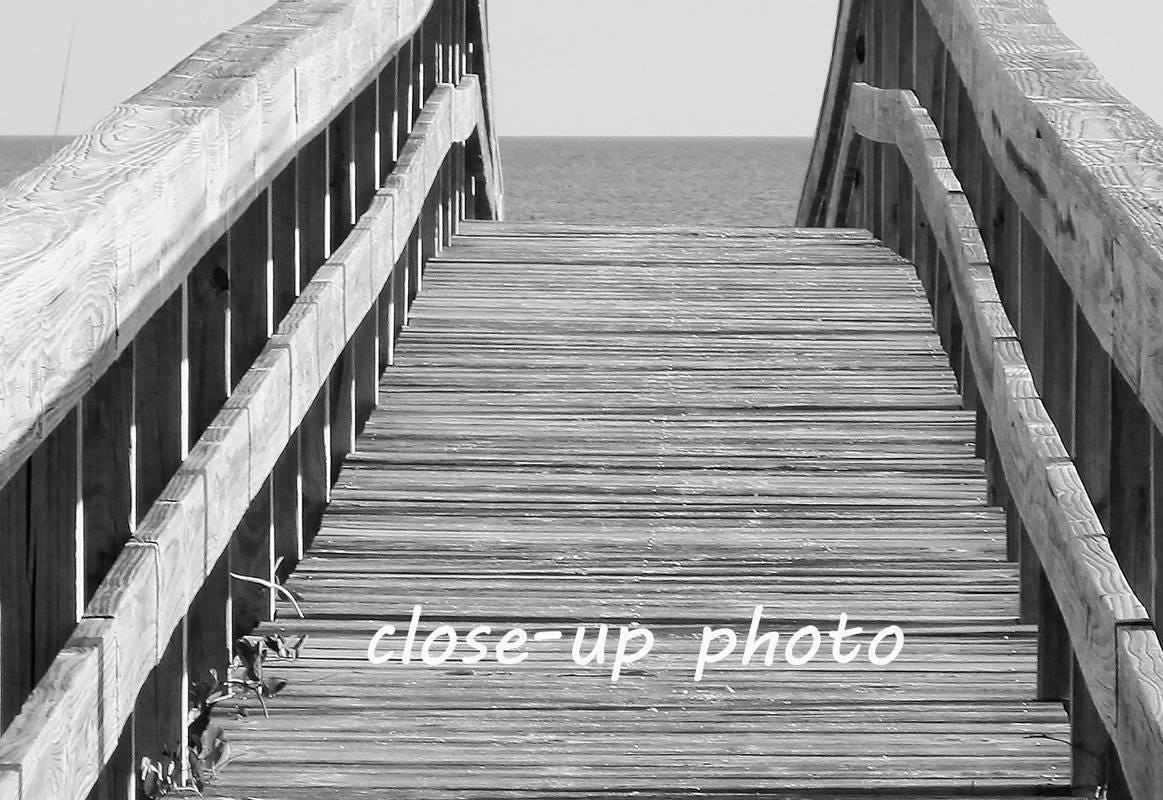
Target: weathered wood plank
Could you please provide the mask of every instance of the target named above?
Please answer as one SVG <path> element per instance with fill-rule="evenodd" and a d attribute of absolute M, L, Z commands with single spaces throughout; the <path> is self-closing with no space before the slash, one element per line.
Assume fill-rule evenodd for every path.
<path fill-rule="evenodd" d="M 882 253 L 850 258 L 823 238 L 797 240 L 752 231 L 709 243 L 720 263 L 684 262 L 687 235 L 544 228 L 470 226 L 425 271 L 425 284 L 381 390 L 387 402 L 370 419 L 334 490 L 323 528 L 288 585 L 302 597 L 307 618 L 282 625 L 311 637 L 301 659 L 276 665 L 290 682 L 266 721 L 255 714 L 228 727 L 236 758 L 210 790 L 219 797 L 405 794 L 430 798 L 644 791 L 665 794 L 770 793 L 772 784 L 826 797 L 907 791 L 925 799 L 999 786 L 1016 796 L 1068 783 L 1068 746 L 1034 736 L 1066 734 L 1066 717 L 1057 703 L 1035 703 L 1034 632 L 1017 624 L 1017 570 L 1004 562 L 1004 518 L 985 503 L 981 462 L 972 456 L 973 418 L 962 409 L 911 265 Z M 657 649 L 612 687 L 607 667 L 576 668 L 565 650 L 531 644 L 529 661 L 509 668 L 487 663 L 437 669 L 367 664 L 368 637 L 383 620 L 404 627 L 412 603 L 424 604 L 424 634 L 453 614 L 458 626 L 524 624 L 532 631 L 570 630 L 582 621 L 634 620 L 656 632 Z M 714 680 L 694 683 L 690 674 L 701 624 L 745 626 L 757 596 L 773 618 L 794 627 L 851 606 L 868 619 L 901 621 L 910 635 L 903 658 L 884 671 L 822 664 L 799 670 L 724 665 Z M 296 762 L 294 774 L 268 767 L 272 752 Z"/>

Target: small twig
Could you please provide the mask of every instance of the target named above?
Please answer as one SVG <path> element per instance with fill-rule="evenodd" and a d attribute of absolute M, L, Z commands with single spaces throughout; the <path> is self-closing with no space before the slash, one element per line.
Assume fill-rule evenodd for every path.
<path fill-rule="evenodd" d="M 284 587 L 276 583 L 252 576 L 241 575 L 233 572 L 229 573 L 231 578 L 264 586 L 286 597 L 292 604 L 301 619 L 305 619 L 305 616 L 297 600 L 291 592 Z"/>

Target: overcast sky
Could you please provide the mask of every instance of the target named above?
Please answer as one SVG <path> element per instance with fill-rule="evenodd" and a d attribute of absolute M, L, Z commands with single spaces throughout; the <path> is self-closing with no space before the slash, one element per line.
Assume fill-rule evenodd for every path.
<path fill-rule="evenodd" d="M 835 0 L 490 0 L 498 126 L 503 135 L 810 135 L 814 128 L 834 27 Z M 70 30 L 76 19 L 76 35 L 64 98 L 61 133 L 76 133 L 90 125 L 113 104 L 150 82 L 210 36 L 257 13 L 269 0 L 0 0 L 0 135 L 53 133 Z M 1120 90 L 1159 119 L 1163 119 L 1158 37 L 1163 27 L 1163 2 L 1156 0 L 1048 0 L 1068 34 L 1076 38 Z"/>

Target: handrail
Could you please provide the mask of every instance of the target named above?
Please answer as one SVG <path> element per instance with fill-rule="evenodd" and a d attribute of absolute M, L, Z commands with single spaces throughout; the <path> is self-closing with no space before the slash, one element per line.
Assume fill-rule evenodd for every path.
<path fill-rule="evenodd" d="M 376 69 L 395 55 L 427 14 L 434 0 L 363 0 L 348 2 L 280 0 L 252 19 L 210 41 L 159 80 L 125 102 L 41 166 L 16 179 L 0 193 L 0 284 L 5 287 L 4 313 L 0 315 L 0 361 L 6 365 L 0 397 L 0 486 L 7 481 L 107 368 L 227 227 L 313 136 L 378 73 Z M 496 137 L 486 113 L 484 157 L 489 174 L 499 175 Z M 498 214 L 502 203 L 498 179 L 486 187 Z"/>
<path fill-rule="evenodd" d="M 393 173 L 351 235 L 317 272 L 245 377 L 138 528 L 87 607 L 81 623 L 0 741 L 0 798 L 85 797 L 100 768 L 113 750 L 149 671 L 160 662 L 172 634 L 305 415 L 334 363 L 371 308 L 401 255 L 451 143 L 464 141 L 484 122 L 479 83 L 470 75 L 458 88 L 439 87 L 429 101 Z M 8 789 L 5 777 L 22 777 L 22 790 Z"/>
<path fill-rule="evenodd" d="M 358 427 L 376 403 L 376 376 L 386 365 L 426 262 L 453 233 L 461 214 L 498 216 L 504 200 L 487 90 L 486 12 L 482 0 L 281 0 L 261 15 L 214 40 L 113 113 L 50 163 L 25 175 L 0 196 L 0 272 L 14 298 L 0 329 L 8 390 L 0 396 L 0 526 L 25 528 L 45 541 L 35 590 L 59 590 L 66 598 L 50 607 L 52 634 L 32 643 L 47 669 L 34 688 L 13 691 L 0 668 L 0 702 L 24 702 L 0 739 L 0 799 L 85 798 L 94 786 L 121 798 L 129 783 L 123 772 L 136 740 L 155 759 L 171 750 L 179 770 L 186 759 L 187 683 L 227 657 L 242 598 L 252 605 L 250 620 L 269 618 L 264 599 L 244 596 L 247 577 L 272 582 L 276 551 L 294 561 L 319 521 L 306 519 L 321 504 Z M 71 536 L 89 536 L 88 502 L 104 490 L 94 520 L 112 564 L 82 575 L 92 556 Z M 0 666 L 27 670 L 34 659 L 6 652 Z M 48 515 L 52 530 L 37 530 L 29 509 Z M 71 605 L 92 594 L 75 629 Z"/>
<path fill-rule="evenodd" d="M 915 0 L 934 24 L 942 53 L 947 53 L 957 78 L 946 74 L 944 59 L 913 76 L 901 75 L 899 85 L 918 91 L 923 104 L 934 75 L 962 81 L 990 161 L 1055 260 L 1090 326 L 1158 427 L 1163 429 L 1163 332 L 1159 312 L 1163 280 L 1163 128 L 1109 84 L 1086 54 L 1058 28 L 1043 0 Z M 821 125 L 800 204 L 797 225 L 820 225 L 835 167 L 837 143 L 823 123 L 841 116 L 849 84 L 876 45 L 856 30 L 856 19 L 870 0 L 841 0 L 836 44 L 821 117 Z M 896 22 L 915 33 L 911 15 Z"/>
<path fill-rule="evenodd" d="M 940 254 L 944 256 L 981 402 L 986 408 L 1011 491 L 1059 606 L 1096 708 L 1118 750 L 1124 774 L 1135 798 L 1155 798 L 1163 784 L 1163 651 L 1148 616 L 1119 567 L 1090 498 L 1038 394 L 1015 331 L 1004 312 L 980 232 L 932 120 L 911 91 L 877 89 L 861 82 L 851 86 L 826 215 L 826 225 L 838 225 L 854 180 L 859 137 L 897 147 L 912 176 L 913 185 Z"/>

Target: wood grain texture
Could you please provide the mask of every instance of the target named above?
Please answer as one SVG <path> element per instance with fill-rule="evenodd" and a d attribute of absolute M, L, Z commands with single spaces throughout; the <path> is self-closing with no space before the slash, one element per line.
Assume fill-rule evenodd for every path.
<path fill-rule="evenodd" d="M 291 160 L 299 146 L 313 136 L 379 72 L 427 12 L 431 0 L 368 0 L 340 5 L 324 0 L 286 1 L 208 43 L 165 76 L 124 103 L 48 161 L 0 191 L 0 271 L 10 306 L 0 325 L 6 369 L 0 400 L 0 482 L 5 481 L 121 352 L 238 214 Z"/>
<path fill-rule="evenodd" d="M 973 418 L 963 411 L 912 267 L 858 231 L 607 229 L 466 222 L 451 246 L 426 267 L 425 284 L 380 390 L 385 404 L 373 414 L 338 482 L 320 534 L 288 586 L 302 597 L 307 618 L 264 627 L 310 637 L 300 659 L 268 667 L 290 682 L 265 721 L 256 714 L 227 724 L 235 758 L 210 788 L 215 797 L 609 797 L 635 792 L 648 797 L 947 797 L 972 790 L 1029 798 L 1040 790 L 1061 791 L 1068 780 L 1068 747 L 1041 737 L 1065 734 L 1065 715 L 1056 704 L 1034 702 L 1034 631 L 1017 623 L 1017 570 L 1004 562 L 1004 517 L 986 504 L 981 461 L 973 457 Z M 365 659 L 369 636 L 385 621 L 400 626 L 415 602 L 424 604 L 426 633 L 439 621 L 546 630 L 634 620 L 656 632 L 656 650 L 613 686 L 606 667 L 576 667 L 565 649 L 536 644 L 522 665 L 371 666 Z M 754 603 L 763 603 L 770 626 L 785 631 L 849 608 L 864 624 L 898 622 L 906 629 L 906 655 L 885 672 L 818 662 L 804 669 L 726 666 L 697 684 L 690 679 L 700 626 L 726 624 L 745 632 Z"/>
<path fill-rule="evenodd" d="M 965 106 L 981 139 L 983 158 L 990 163 L 1059 266 L 1101 344 L 1147 408 L 1156 426 L 1163 425 L 1163 360 L 1159 356 L 1161 336 L 1159 308 L 1163 289 L 1163 150 L 1163 129 L 1114 89 L 1080 48 L 1057 28 L 1043 0 L 921 0 L 948 52 L 951 70 L 960 76 L 970 103 Z M 847 80 L 835 55 L 824 105 L 844 103 Z M 831 180 L 808 182 L 801 207 L 808 209 Z M 838 135 L 821 121 L 817 149 Z M 830 165 L 822 151 L 813 158 L 813 171 Z M 837 37 L 837 54 L 851 47 L 853 39 Z"/>
<path fill-rule="evenodd" d="M 136 696 L 204 582 L 221 573 L 221 559 L 237 526 L 260 493 L 334 364 L 373 306 L 404 246 L 391 232 L 415 227 L 428 188 L 436 181 L 439 166 L 453 141 L 452 120 L 480 120 L 480 112 L 465 111 L 458 105 L 482 103 L 476 80 L 467 80 L 462 88 L 437 87 L 424 111 L 425 128 L 409 138 L 405 160 L 337 253 L 318 270 L 276 331 L 194 445 L 185 461 L 148 512 L 86 609 L 86 618 L 111 619 L 112 623 L 97 630 L 89 644 L 116 653 L 118 668 L 86 688 L 69 686 L 67 675 L 24 707 L 11 734 L 0 737 L 0 753 L 10 753 L 13 760 L 0 759 L 0 769 L 36 760 L 47 774 L 61 776 L 50 792 L 25 797 L 84 798 L 106 757 L 112 754 Z M 71 703 L 72 714 L 65 717 L 48 707 L 70 692 L 115 693 L 115 710 L 95 702 Z M 90 764 L 89 750 L 78 756 L 60 744 L 70 726 L 80 741 L 91 728 L 101 728 L 97 762 Z M 225 378 L 225 360 L 218 360 L 217 347 L 228 346 L 217 325 L 208 340 L 216 352 L 206 352 L 207 386 Z M 61 622 L 52 632 L 58 643 L 41 642 L 45 666 L 65 659 L 68 653 L 52 658 L 72 629 Z M 76 598 L 57 590 L 43 593 L 45 608 L 75 615 Z M 48 507 L 33 494 L 30 511 L 56 514 L 62 524 L 75 522 L 75 505 Z M 224 309 L 225 291 L 191 292 L 192 310 L 195 295 Z M 61 457 L 76 469 L 76 449 L 64 447 Z M 204 277 L 213 288 L 215 265 L 207 261 Z M 66 573 L 53 573 L 56 589 L 63 579 L 76 583 Z M 65 426 L 52 434 L 59 439 L 75 429 Z M 269 564 L 269 529 L 262 563 Z M 33 470 L 50 468 L 47 461 L 32 464 Z M 54 725 L 37 725 L 37 719 L 53 719 Z M 107 724 L 96 725 L 99 713 Z M 85 763 L 70 764 L 75 756 Z"/>
<path fill-rule="evenodd" d="M 922 204 L 950 268 L 950 275 L 980 396 L 988 415 L 1009 488 L 1059 604 L 1097 715 L 1118 745 L 1118 688 L 1121 681 L 1142 682 L 1144 693 L 1163 691 L 1155 672 L 1121 668 L 1115 659 L 1116 633 L 1120 626 L 1145 623 L 1149 618 L 1116 559 L 1100 519 L 1107 509 L 1109 438 L 1086 446 L 1077 469 L 1040 399 L 1015 332 L 1001 304 L 980 234 L 944 152 L 936 129 L 911 92 L 880 90 L 857 83 L 851 90 L 847 122 L 855 134 L 898 146 L 915 179 Z M 1103 428 L 1093 422 L 1109 420 L 1109 408 L 1094 410 L 1095 402 L 1109 406 L 1110 366 L 1097 342 L 1086 345 L 1099 365 L 1091 370 L 1090 386 L 1105 380 L 1106 393 L 1077 389 L 1077 408 L 1094 419 L 1075 423 L 1093 436 Z M 1147 761 L 1159 761 L 1163 754 L 1139 746 L 1118 751 L 1124 765 L 1133 772 Z"/>

